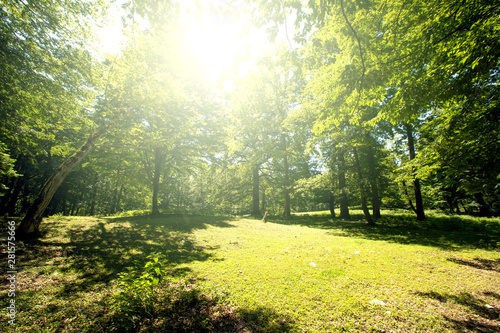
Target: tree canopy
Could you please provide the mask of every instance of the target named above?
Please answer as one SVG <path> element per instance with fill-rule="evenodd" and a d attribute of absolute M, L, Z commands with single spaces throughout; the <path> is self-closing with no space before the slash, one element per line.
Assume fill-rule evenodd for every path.
<path fill-rule="evenodd" d="M 119 10 L 111 11 L 106 1 L 3 1 L 0 13 L 0 181 L 0 206 L 4 213 L 24 216 L 22 228 L 27 234 L 36 232 L 43 214 L 114 214 L 123 210 L 144 210 L 156 215 L 164 213 L 250 213 L 258 216 L 267 212 L 289 216 L 292 211 L 330 209 L 333 217 L 338 206 L 342 218 L 349 218 L 349 207 L 361 207 L 369 224 L 375 224 L 381 207 L 413 209 L 419 221 L 425 219 L 424 209 L 434 208 L 464 213 L 488 215 L 499 214 L 500 146 L 499 122 L 500 6 L 496 1 L 418 1 L 312 0 L 234 1 L 185 4 L 179 1 L 123 1 Z M 208 35 L 207 48 L 217 46 L 220 59 L 227 52 L 239 58 L 216 77 L 209 75 L 208 61 L 203 61 L 203 48 L 192 48 L 186 38 L 196 20 L 218 25 L 219 32 L 232 27 L 241 33 L 240 49 L 232 51 L 227 43 Z M 120 49 L 109 55 L 97 47 L 98 27 L 115 13 L 121 13 L 123 37 Z"/>

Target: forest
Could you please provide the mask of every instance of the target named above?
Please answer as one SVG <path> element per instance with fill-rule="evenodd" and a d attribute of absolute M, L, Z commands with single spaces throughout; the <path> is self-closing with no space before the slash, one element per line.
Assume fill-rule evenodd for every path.
<path fill-rule="evenodd" d="M 112 215 L 125 210 L 147 210 L 154 215 L 165 213 L 216 214 L 275 214 L 330 209 L 333 215 L 349 216 L 349 206 L 361 206 L 368 224 L 380 217 L 380 207 L 413 209 L 418 220 L 425 219 L 425 209 L 440 209 L 463 214 L 496 215 L 499 211 L 500 146 L 498 98 L 499 58 L 498 4 L 493 1 L 436 1 L 424 5 L 416 2 L 358 1 L 253 1 L 243 8 L 240 1 L 233 5 L 215 1 L 208 6 L 199 5 L 188 10 L 175 1 L 123 1 L 125 39 L 118 54 L 102 54 L 92 41 L 97 26 L 106 19 L 106 3 L 73 1 L 60 8 L 45 0 L 35 5 L 15 0 L 2 6 L 1 203 L 2 214 L 25 216 L 22 227 L 28 232 L 35 231 L 42 215 Z M 285 29 L 286 39 L 267 48 L 246 72 L 229 71 L 224 76 L 231 84 L 223 88 L 203 75 L 203 64 L 182 40 L 187 15 L 202 15 L 204 10 L 220 20 L 237 20 L 247 10 L 252 29 L 263 29 L 271 42 Z"/>
<path fill-rule="evenodd" d="M 473 231 L 477 241 L 450 241 L 451 247 L 465 245 L 489 250 L 498 247 L 498 225 L 490 230 L 500 212 L 500 2 L 493 0 L 200 0 L 196 1 L 164 0 L 0 0 L 0 216 L 16 221 L 16 239 L 39 251 L 40 241 L 62 221 L 73 221 L 76 229 L 86 221 L 95 221 L 96 235 L 79 230 L 70 242 L 109 235 L 116 229 L 101 221 L 144 218 L 152 225 L 137 227 L 152 238 L 154 226 L 192 232 L 228 224 L 243 216 L 261 224 L 254 230 L 239 219 L 238 228 L 248 228 L 248 235 L 260 228 L 276 228 L 287 239 L 287 227 L 310 224 L 322 230 L 333 224 L 362 239 L 395 240 L 389 225 L 408 225 L 425 233 L 439 224 L 447 235 L 449 230 Z M 255 314 L 248 313 L 232 324 L 240 332 L 295 331 L 266 311 L 269 322 L 246 326 L 238 320 L 255 320 Z M 418 239 L 418 245 L 449 249 L 441 237 Z M 480 266 L 498 274 L 498 258 L 490 258 Z M 165 242 L 179 250 L 185 243 L 172 233 Z M 324 271 L 322 278 L 343 275 L 348 269 Z M 434 299 L 458 300 L 443 291 L 440 295 L 422 293 Z M 376 331 L 374 327 L 359 327 L 352 321 L 352 331 Z M 496 306 L 490 306 L 488 320 L 498 320 Z M 333 328 L 307 326 L 306 331 L 328 331 Z M 159 257 L 152 256 L 148 267 L 156 267 Z M 196 245 L 187 248 L 196 262 Z M 499 326 L 481 323 L 484 332 Z M 473 258 L 452 260 L 471 265 Z M 225 244 L 240 245 L 233 239 L 224 239 Z M 498 288 L 489 295 L 498 301 Z M 124 257 L 113 257 L 125 266 Z M 219 331 L 215 328 L 186 331 Z"/>

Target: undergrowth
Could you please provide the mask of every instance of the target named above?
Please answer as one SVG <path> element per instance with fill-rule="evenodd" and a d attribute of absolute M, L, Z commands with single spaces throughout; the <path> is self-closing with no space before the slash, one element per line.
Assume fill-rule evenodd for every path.
<path fill-rule="evenodd" d="M 148 261 L 143 267 L 137 266 L 127 267 L 127 272 L 119 274 L 117 282 L 120 290 L 114 294 L 111 309 L 113 314 L 106 322 L 102 323 L 102 332 L 235 332 L 244 330 L 242 322 L 238 317 L 233 307 L 226 302 L 224 294 L 200 289 L 193 281 L 170 278 L 170 272 L 163 263 L 161 254 L 157 253 L 147 256 Z"/>

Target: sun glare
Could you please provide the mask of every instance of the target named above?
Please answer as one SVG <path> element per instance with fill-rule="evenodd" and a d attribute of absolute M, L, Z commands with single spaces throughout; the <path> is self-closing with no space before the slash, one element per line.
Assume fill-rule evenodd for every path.
<path fill-rule="evenodd" d="M 253 67 L 257 57 L 261 55 L 263 51 L 269 44 L 265 33 L 257 29 L 250 31 L 245 31 L 245 23 L 248 19 L 248 15 L 243 12 L 243 1 L 237 1 L 230 5 L 225 1 L 221 0 L 211 0 L 204 4 L 210 3 L 216 7 L 204 6 L 203 16 L 194 16 L 188 23 L 184 41 L 188 47 L 198 58 L 205 70 L 207 77 L 213 81 L 220 79 L 229 69 L 236 69 L 230 72 L 232 76 L 244 75 L 249 69 Z M 237 14 L 238 18 L 230 17 Z"/>
<path fill-rule="evenodd" d="M 185 41 L 189 49 L 195 54 L 202 64 L 208 77 L 213 80 L 218 79 L 225 71 L 229 69 L 244 46 L 244 42 L 240 36 L 240 27 L 236 24 L 225 21 L 214 17 L 210 17 L 202 21 L 192 22 L 187 30 Z"/>
<path fill-rule="evenodd" d="M 253 67 L 256 59 L 268 45 L 267 36 L 263 31 L 256 30 L 249 32 L 244 32 L 244 26 L 245 18 L 236 19 L 228 16 L 235 14 L 242 14 L 242 2 L 230 7 L 225 1 L 211 0 L 210 4 L 214 4 L 220 8 L 205 7 L 203 11 L 195 11 L 194 2 L 183 2 L 184 10 L 184 42 L 188 49 L 203 68 L 205 77 L 214 82 L 220 79 L 231 70 L 235 68 L 235 72 L 231 71 L 230 74 L 238 76 L 243 75 Z M 124 14 L 122 9 L 116 6 L 111 10 L 106 26 L 99 30 L 100 43 L 98 47 L 102 52 L 110 54 L 118 54 L 120 50 L 120 44 L 124 39 L 120 17 Z M 227 10 L 217 10 L 223 8 Z M 189 14 L 195 12 L 199 14 Z"/>

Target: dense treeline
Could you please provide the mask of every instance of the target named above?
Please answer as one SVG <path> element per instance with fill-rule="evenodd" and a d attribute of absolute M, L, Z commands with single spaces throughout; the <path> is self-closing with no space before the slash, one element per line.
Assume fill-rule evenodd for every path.
<path fill-rule="evenodd" d="M 251 1 L 254 25 L 268 29 L 272 37 L 295 24 L 296 33 L 269 50 L 245 76 L 234 77 L 231 90 L 220 91 L 200 74 L 204 69 L 183 42 L 185 14 L 180 1 L 125 1 L 124 30 L 127 36 L 118 55 L 105 55 L 90 47 L 96 25 L 105 20 L 106 2 L 96 1 L 87 2 L 74 1 L 2 2 L 0 17 L 0 119 L 0 207 L 2 214 L 24 216 L 22 227 L 27 234 L 37 231 L 42 214 L 87 215 L 111 215 L 126 210 L 148 210 L 154 215 L 165 213 L 269 213 L 289 215 L 293 211 L 330 209 L 333 216 L 349 217 L 349 207 L 361 207 L 369 224 L 375 224 L 382 206 L 413 209 L 418 219 L 425 219 L 425 209 L 437 208 L 457 213 L 492 215 L 500 213 L 500 114 L 499 105 L 500 5 L 494 1 L 341 1 Z M 237 11 L 225 8 L 219 15 L 233 15 Z M 137 22 L 137 16 L 148 22 L 146 28 Z"/>

